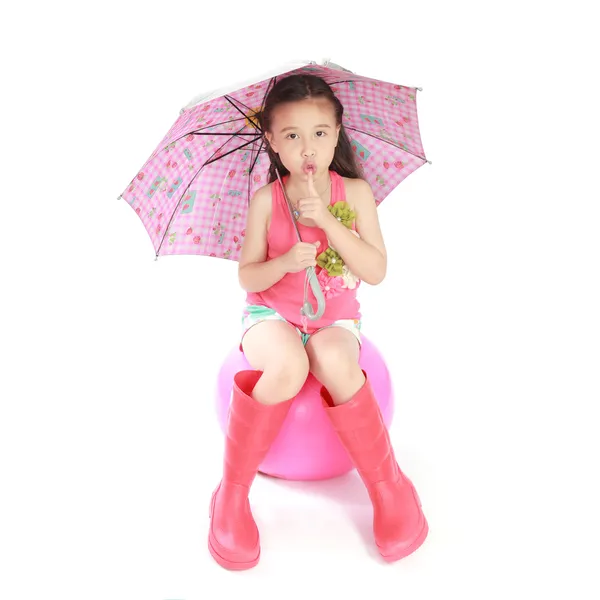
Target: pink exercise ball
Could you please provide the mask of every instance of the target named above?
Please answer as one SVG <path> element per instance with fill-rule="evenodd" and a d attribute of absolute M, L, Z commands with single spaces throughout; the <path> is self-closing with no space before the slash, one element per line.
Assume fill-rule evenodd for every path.
<path fill-rule="evenodd" d="M 352 463 L 322 407 L 320 393 L 321 384 L 310 374 L 294 401 L 279 433 L 259 468 L 259 473 L 290 480 L 324 480 L 342 475 L 354 469 Z M 376 346 L 363 333 L 359 364 L 367 374 L 388 430 L 393 417 L 394 405 L 392 385 L 388 369 Z M 234 376 L 237 372 L 252 369 L 237 344 L 228 355 L 222 365 L 218 377 L 216 404 L 218 420 L 221 428 L 225 433 Z"/>

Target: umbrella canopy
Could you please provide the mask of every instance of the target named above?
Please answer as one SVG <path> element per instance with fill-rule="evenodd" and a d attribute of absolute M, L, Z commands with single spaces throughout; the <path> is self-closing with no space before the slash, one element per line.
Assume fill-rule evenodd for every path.
<path fill-rule="evenodd" d="M 156 255 L 203 255 L 239 261 L 245 230 L 248 204 L 256 190 L 268 183 L 269 160 L 256 114 L 260 112 L 267 94 L 279 78 L 295 74 L 312 74 L 321 77 L 329 84 L 344 107 L 343 123 L 365 177 L 371 186 L 378 205 L 409 175 L 426 162 L 419 130 L 415 88 L 358 75 L 328 61 L 321 65 L 312 61 L 289 64 L 261 77 L 198 96 L 182 109 L 178 118 L 154 151 L 120 196 L 125 199 L 140 218 L 151 239 Z"/>

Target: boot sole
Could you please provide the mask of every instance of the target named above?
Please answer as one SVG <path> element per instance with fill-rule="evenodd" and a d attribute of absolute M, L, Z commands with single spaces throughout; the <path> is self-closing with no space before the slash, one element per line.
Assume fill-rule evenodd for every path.
<path fill-rule="evenodd" d="M 216 551 L 216 545 L 217 543 L 211 530 L 209 531 L 208 542 L 208 549 L 214 560 L 222 567 L 229 570 L 238 571 L 250 569 L 254 567 L 258 564 L 260 557 L 260 546 L 257 555 L 255 558 L 249 561 L 237 562 L 224 557 Z M 218 489 L 213 492 L 209 509 L 209 519 L 212 519 L 212 515 Z"/>
<path fill-rule="evenodd" d="M 258 564 L 260 556 L 260 550 L 255 560 L 248 562 L 236 562 L 229 560 L 218 554 L 213 545 L 212 534 L 209 535 L 208 545 L 209 551 L 215 561 L 222 567 L 229 570 L 238 571 L 250 569 L 254 567 Z"/>
<path fill-rule="evenodd" d="M 385 550 L 378 546 L 379 552 L 384 560 L 388 562 L 394 562 L 403 559 L 416 551 L 424 542 L 427 537 L 429 529 L 426 519 L 424 519 L 424 524 L 422 529 L 416 539 L 409 547 L 397 552 Z"/>

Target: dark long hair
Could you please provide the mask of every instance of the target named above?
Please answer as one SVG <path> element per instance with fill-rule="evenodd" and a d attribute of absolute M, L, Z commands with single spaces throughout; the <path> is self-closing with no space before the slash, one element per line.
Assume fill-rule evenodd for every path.
<path fill-rule="evenodd" d="M 277 81 L 266 97 L 262 112 L 257 115 L 259 123 L 263 132 L 271 131 L 273 112 L 276 106 L 283 103 L 315 98 L 326 98 L 333 105 L 337 125 L 341 125 L 333 159 L 329 168 L 344 177 L 360 179 L 364 179 L 364 174 L 357 160 L 342 122 L 344 108 L 329 85 L 320 77 L 308 74 L 298 74 L 285 77 Z M 289 174 L 289 170 L 284 166 L 279 157 L 273 150 L 265 137 L 264 141 L 270 161 L 268 180 L 269 184 L 277 179 L 275 168 L 279 171 L 280 177 Z"/>

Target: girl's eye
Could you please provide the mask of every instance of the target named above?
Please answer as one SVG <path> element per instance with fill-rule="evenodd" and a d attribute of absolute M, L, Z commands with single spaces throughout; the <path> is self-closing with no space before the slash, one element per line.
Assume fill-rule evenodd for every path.
<path fill-rule="evenodd" d="M 321 133 L 324 135 L 322 136 L 317 136 L 319 137 L 323 137 L 327 134 L 325 133 L 327 132 L 320 130 L 316 133 L 318 134 Z M 289 140 L 290 138 L 290 136 L 294 136 L 298 135 L 294 133 L 290 133 L 287 137 Z"/>

